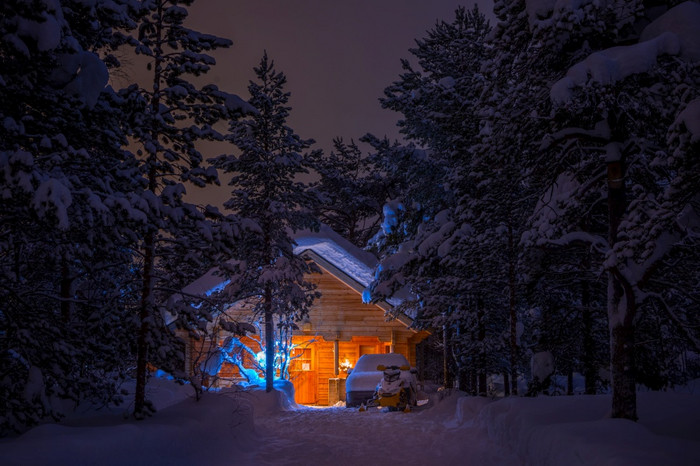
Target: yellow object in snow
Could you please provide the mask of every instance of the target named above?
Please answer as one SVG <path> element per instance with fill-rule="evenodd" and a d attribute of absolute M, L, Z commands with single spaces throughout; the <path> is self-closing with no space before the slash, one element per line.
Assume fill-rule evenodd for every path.
<path fill-rule="evenodd" d="M 397 407 L 399 403 L 400 399 L 400 392 L 397 392 L 396 394 L 388 396 L 381 396 L 379 399 L 379 404 L 380 406 Z"/>

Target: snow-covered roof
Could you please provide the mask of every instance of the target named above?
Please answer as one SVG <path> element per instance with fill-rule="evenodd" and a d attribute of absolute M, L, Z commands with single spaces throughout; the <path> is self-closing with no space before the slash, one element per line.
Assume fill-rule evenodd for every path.
<path fill-rule="evenodd" d="M 378 262 L 377 258 L 371 253 L 356 246 L 326 225 L 322 224 L 318 231 L 304 230 L 294 233 L 292 237 L 296 244 L 293 249 L 295 255 L 306 255 L 329 273 L 337 278 L 354 290 L 363 295 L 363 300 L 369 301 L 365 296 L 365 291 L 374 278 L 374 270 Z M 183 294 L 194 296 L 208 296 L 224 289 L 230 282 L 223 275 L 217 266 L 208 271 L 202 276 L 182 289 Z M 402 302 L 402 298 L 395 296 L 387 301 L 380 301 L 374 304 L 386 311 Z M 412 320 L 407 316 L 400 315 L 396 319 L 410 327 Z M 166 313 L 166 323 L 170 324 L 175 318 Z M 182 299 L 179 293 L 170 298 L 176 301 Z"/>
<path fill-rule="evenodd" d="M 357 282 L 364 287 L 368 286 L 373 279 L 373 270 L 378 261 L 374 255 L 355 246 L 326 225 L 322 225 L 318 232 L 307 230 L 300 231 L 292 236 L 296 244 L 293 250 L 294 254 L 300 255 L 307 251 L 312 251 L 331 265 Z M 208 271 L 202 276 L 182 289 L 183 293 L 194 295 L 209 295 L 223 289 L 228 283 L 223 277 L 219 268 L 215 267 Z"/>
<path fill-rule="evenodd" d="M 336 268 L 344 273 L 364 287 L 368 286 L 374 278 L 374 268 L 378 262 L 376 257 L 372 254 L 359 248 L 341 236 L 329 227 L 322 224 L 318 232 L 307 230 L 301 231 L 294 235 L 295 242 L 294 253 L 300 255 L 307 251 L 312 251 Z"/>
<path fill-rule="evenodd" d="M 214 267 L 209 270 L 199 278 L 183 288 L 182 293 L 195 296 L 208 296 L 222 290 L 231 281 L 226 279 L 221 275 L 221 271 L 219 267 Z"/>

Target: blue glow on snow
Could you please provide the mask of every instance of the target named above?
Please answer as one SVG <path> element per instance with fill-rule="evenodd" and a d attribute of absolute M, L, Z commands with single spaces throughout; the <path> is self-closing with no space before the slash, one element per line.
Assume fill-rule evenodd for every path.
<path fill-rule="evenodd" d="M 266 356 L 264 351 L 261 351 L 256 354 L 256 363 L 264 370 L 266 366 Z"/>
<path fill-rule="evenodd" d="M 366 304 L 372 303 L 371 302 L 371 293 L 368 287 L 363 290 L 362 297 L 362 302 Z"/>
<path fill-rule="evenodd" d="M 383 268 L 381 263 L 377 265 L 374 277 L 376 281 L 378 279 L 383 269 Z"/>
<path fill-rule="evenodd" d="M 225 280 L 225 281 L 217 285 L 206 292 L 206 296 L 209 296 L 215 293 L 217 293 L 223 290 L 231 281 L 232 280 Z"/>
<path fill-rule="evenodd" d="M 159 369 L 153 374 L 155 378 L 160 378 L 168 380 L 175 380 L 173 376 L 170 374 L 160 369 Z"/>

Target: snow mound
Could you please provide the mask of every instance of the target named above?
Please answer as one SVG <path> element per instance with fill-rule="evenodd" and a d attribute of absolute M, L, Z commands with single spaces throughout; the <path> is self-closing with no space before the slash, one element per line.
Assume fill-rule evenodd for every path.
<path fill-rule="evenodd" d="M 155 465 L 178 464 L 201 464 L 204 458 L 214 464 L 227 464 L 231 458 L 245 454 L 255 447 L 255 429 L 251 411 L 236 392 L 229 391 L 218 393 L 205 393 L 200 401 L 186 398 L 159 411 L 152 417 L 139 421 L 121 416 L 97 416 L 78 425 L 58 424 L 46 424 L 35 428 L 20 437 L 0 440 L 0 456 L 3 464 L 12 465 L 46 464 L 95 465 L 117 465 L 132 464 Z"/>
<path fill-rule="evenodd" d="M 301 408 L 294 402 L 294 389 L 293 385 L 290 381 L 282 380 L 274 380 L 274 390 L 270 392 L 266 392 L 264 385 L 250 385 L 244 388 L 241 394 L 242 399 L 250 406 L 256 416 L 263 414 L 267 415 L 287 411 L 293 411 Z"/>
<path fill-rule="evenodd" d="M 700 396 L 681 393 L 638 393 L 640 422 L 609 418 L 611 398 L 607 395 L 566 397 L 508 398 L 479 405 L 467 400 L 461 402 L 456 417 L 463 423 L 471 417 L 474 424 L 487 431 L 490 438 L 498 445 L 512 451 L 528 464 L 547 464 L 587 465 L 594 464 L 623 465 L 634 464 L 639 466 L 664 464 L 685 465 L 700 464 L 700 444 L 696 427 L 700 421 L 700 414 L 690 415 L 687 413 L 700 413 Z"/>

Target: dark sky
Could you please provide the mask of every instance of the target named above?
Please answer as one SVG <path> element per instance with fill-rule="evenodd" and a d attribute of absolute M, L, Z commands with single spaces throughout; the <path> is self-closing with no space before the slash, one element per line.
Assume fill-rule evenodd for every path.
<path fill-rule="evenodd" d="M 395 125 L 399 114 L 382 109 L 378 101 L 384 88 L 397 78 L 401 70 L 400 59 L 409 57 L 408 48 L 440 19 L 453 20 L 455 8 L 462 4 L 470 8 L 474 1 L 437 0 L 198 0 L 190 9 L 189 26 L 199 31 L 229 38 L 234 42 L 232 48 L 216 52 L 217 63 L 206 80 L 248 99 L 247 87 L 264 49 L 287 76 L 292 112 L 289 124 L 301 137 L 315 139 L 318 147 L 328 151 L 333 137 L 358 138 L 368 132 L 380 136 L 399 137 Z M 490 15 L 492 2 L 488 0 L 478 0 L 482 9 Z"/>

